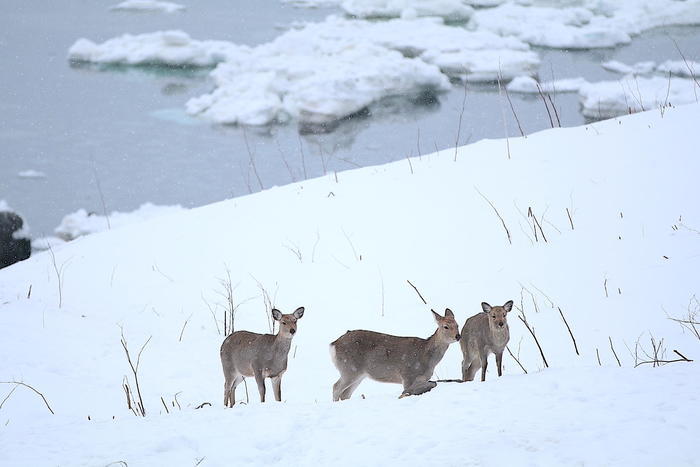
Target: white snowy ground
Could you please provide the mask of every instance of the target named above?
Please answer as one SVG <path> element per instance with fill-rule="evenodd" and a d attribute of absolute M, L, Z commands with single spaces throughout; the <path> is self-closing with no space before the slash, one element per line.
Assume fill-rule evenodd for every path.
<path fill-rule="evenodd" d="M 550 130 L 518 139 L 481 141 L 455 151 L 451 149 L 387 165 L 331 175 L 86 236 L 54 249 L 55 259 L 47 252 L 0 271 L 0 381 L 22 380 L 43 392 L 56 415 L 51 415 L 38 396 L 26 388 L 0 383 L 0 451 L 5 465 L 104 465 L 121 460 L 131 465 L 192 465 L 205 456 L 202 465 L 317 464 L 498 465 L 697 465 L 698 364 L 682 362 L 659 368 L 633 368 L 635 341 L 649 353 L 651 335 L 662 340 L 666 358 L 675 358 L 674 348 L 695 361 L 700 355 L 700 341 L 666 317 L 699 312 L 697 272 L 700 261 L 700 224 L 697 147 L 700 106 L 692 105 L 638 114 L 576 128 Z M 413 281 L 434 309 L 452 308 L 461 322 L 478 311 L 481 300 L 497 304 L 513 299 L 534 327 L 551 368 L 545 369 L 531 336 L 512 312 L 510 347 L 529 372 L 525 376 L 511 357 L 505 357 L 505 377 L 496 379 L 492 362 L 486 383 L 441 384 L 427 395 L 399 400 L 400 386 L 363 382 L 351 402 L 329 403 L 336 374 L 328 354 L 327 344 L 347 330 L 359 328 L 427 337 L 435 328 L 431 315 L 405 280 Z M 220 295 L 228 267 L 237 307 L 235 329 L 269 330 L 261 286 L 283 312 L 306 306 L 283 382 L 283 403 L 259 404 L 249 381 L 250 404 L 224 410 L 219 356 L 224 298 Z M 127 410 L 121 384 L 130 371 L 119 342 L 121 326 L 133 356 L 149 337 L 138 372 L 148 417 L 139 420 Z M 458 378 L 461 354 L 454 344 L 436 370 L 436 378 Z M 558 307 L 571 325 L 581 356 L 576 356 Z M 511 245 L 497 215 L 480 193 L 494 204 L 513 238 Z M 618 367 L 609 342 L 611 338 L 623 368 Z M 542 230 L 526 214 L 531 209 Z M 182 411 L 172 407 L 176 393 Z M 213 406 L 194 410 L 205 400 Z M 246 398 L 241 384 L 237 400 Z M 161 396 L 172 412 L 166 415 Z"/>

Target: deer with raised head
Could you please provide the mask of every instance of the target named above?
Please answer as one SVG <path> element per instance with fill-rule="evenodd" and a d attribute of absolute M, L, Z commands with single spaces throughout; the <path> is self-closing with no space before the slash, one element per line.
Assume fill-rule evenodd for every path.
<path fill-rule="evenodd" d="M 237 331 L 227 336 L 221 346 L 220 353 L 225 380 L 224 389 L 224 406 L 233 407 L 235 403 L 235 387 L 242 382 L 245 377 L 254 377 L 258 387 L 261 402 L 265 402 L 265 378 L 271 378 L 274 396 L 277 401 L 281 401 L 281 379 L 287 368 L 287 361 L 292 339 L 297 330 L 297 321 L 304 315 L 304 307 L 300 307 L 290 314 L 283 314 L 277 309 L 272 309 L 272 318 L 280 323 L 277 334 L 260 334 L 247 331 Z"/>
<path fill-rule="evenodd" d="M 507 322 L 507 315 L 513 307 L 513 301 L 508 301 L 502 306 L 492 306 L 485 302 L 480 303 L 483 311 L 467 319 L 462 329 L 462 338 L 460 345 L 463 354 L 462 371 L 463 381 L 473 381 L 476 372 L 481 368 L 481 381 L 485 381 L 489 354 L 495 354 L 498 376 L 502 376 L 502 358 L 503 352 L 509 340 L 509 330 Z"/>
<path fill-rule="evenodd" d="M 367 377 L 380 382 L 403 384 L 403 391 L 401 397 L 421 394 L 429 391 L 435 387 L 436 383 L 430 380 L 436 366 L 441 360 L 450 344 L 460 339 L 459 328 L 451 310 L 446 309 L 444 317 L 433 311 L 438 328 L 433 335 L 426 339 L 415 337 L 402 337 L 365 330 L 348 331 L 330 345 L 331 359 L 340 373 L 340 379 L 333 386 L 333 401 L 349 399 L 361 382 Z"/>

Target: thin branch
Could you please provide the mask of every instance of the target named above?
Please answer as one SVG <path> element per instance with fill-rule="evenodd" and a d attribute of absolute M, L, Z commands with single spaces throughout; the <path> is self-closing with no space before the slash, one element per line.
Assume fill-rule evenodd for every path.
<path fill-rule="evenodd" d="M 566 326 L 570 336 L 573 342 L 574 347 L 577 355 L 580 355 L 577 345 L 577 344 L 571 329 L 560 307 L 557 307 L 560 314 Z"/>
<path fill-rule="evenodd" d="M 545 356 L 541 346 L 537 338 L 533 328 L 531 328 L 527 321 L 524 317 L 524 312 L 522 315 L 518 315 L 518 317 L 523 323 L 532 336 L 538 348 L 545 367 L 549 367 L 548 363 Z"/>
<path fill-rule="evenodd" d="M 414 284 L 409 280 L 407 280 L 407 282 L 415 291 L 418 295 L 422 302 L 427 305 L 427 302 L 423 296 Z"/>
<path fill-rule="evenodd" d="M 510 232 L 506 225 L 505 221 L 504 220 L 494 205 L 486 196 L 482 194 L 476 186 L 475 185 L 475 189 L 479 194 L 492 208 L 498 217 L 501 222 L 504 229 L 507 235 L 508 240 L 511 245 L 512 245 L 512 241 Z"/>
<path fill-rule="evenodd" d="M 461 135 L 462 122 L 465 109 L 466 100 L 467 98 L 468 82 L 465 75 L 464 84 L 464 92 L 461 109 L 459 119 L 457 134 L 455 145 L 454 157 L 454 161 L 457 162 L 457 157 L 460 137 Z"/>
<path fill-rule="evenodd" d="M 509 348 L 510 347 L 506 346 L 506 349 L 511 357 L 513 358 L 523 371 L 526 375 L 528 373 L 527 371 L 521 363 L 518 358 L 515 357 L 515 356 Z"/>
<path fill-rule="evenodd" d="M 26 387 L 34 392 L 39 395 L 42 399 L 47 408 L 51 413 L 51 414 L 55 414 L 48 402 L 45 396 L 39 391 L 32 386 L 23 382 L 17 381 L 0 381 L 0 384 L 12 384 L 17 385 L 14 387 L 21 386 Z M 15 391 L 13 390 L 10 394 Z"/>
<path fill-rule="evenodd" d="M 614 348 L 612 340 L 610 336 L 609 335 L 609 339 L 610 347 L 612 351 L 613 355 L 614 355 L 619 367 L 621 367 L 622 366 L 617 354 Z"/>

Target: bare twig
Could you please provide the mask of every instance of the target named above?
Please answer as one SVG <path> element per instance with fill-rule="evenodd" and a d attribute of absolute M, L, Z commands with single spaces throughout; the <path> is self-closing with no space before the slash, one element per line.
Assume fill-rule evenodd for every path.
<path fill-rule="evenodd" d="M 518 128 L 520 132 L 521 136 L 525 136 L 524 132 L 517 114 L 515 110 L 508 91 L 507 86 L 503 86 L 503 89 L 508 102 L 512 113 L 516 121 Z M 502 80 L 502 76 L 499 62 L 499 66 L 498 81 L 499 91 L 500 91 Z"/>
<path fill-rule="evenodd" d="M 58 303 L 59 310 L 62 306 L 62 295 L 63 274 L 66 263 L 63 264 L 59 267 L 57 264 L 55 254 L 51 245 L 51 242 L 47 242 L 47 244 L 51 259 L 53 268 L 56 275 L 59 298 L 59 305 Z"/>
<path fill-rule="evenodd" d="M 610 336 L 609 335 L 609 339 L 610 347 L 612 351 L 613 355 L 614 355 L 619 367 L 621 367 L 622 366 L 617 354 L 614 348 L 612 340 Z"/>
<path fill-rule="evenodd" d="M 499 76 L 498 82 L 499 98 L 499 102 L 501 109 L 503 123 L 504 129 L 504 134 L 506 142 L 507 155 L 508 159 L 511 159 L 511 156 L 509 140 L 509 134 L 506 116 L 505 111 L 503 107 L 501 95 L 502 93 L 501 81 Z M 500 58 L 499 60 L 499 70 L 500 68 Z"/>
<path fill-rule="evenodd" d="M 181 342 L 182 340 L 185 328 L 186 327 L 189 320 L 192 316 L 192 314 L 190 314 L 190 315 L 185 321 L 181 330 L 178 341 Z"/>
<path fill-rule="evenodd" d="M 484 194 L 480 192 L 478 188 L 475 185 L 475 189 L 479 194 L 492 208 L 501 222 L 504 229 L 507 235 L 508 240 L 510 245 L 511 243 L 512 245 L 512 241 L 510 232 L 503 218 L 498 211 L 494 205 Z"/>
<path fill-rule="evenodd" d="M 566 326 L 570 336 L 573 342 L 574 347 L 577 355 L 580 355 L 577 345 L 577 344 L 571 329 L 560 307 L 557 307 L 560 314 Z"/>
<path fill-rule="evenodd" d="M 422 302 L 427 305 L 427 302 L 423 296 L 414 284 L 409 280 L 407 280 L 407 282 L 415 291 L 418 295 Z"/>
<path fill-rule="evenodd" d="M 454 159 L 455 163 L 457 161 L 457 157 L 459 144 L 461 133 L 463 116 L 464 114 L 467 96 L 468 86 L 468 82 L 465 75 L 464 84 L 464 91 L 461 109 L 460 113 L 458 126 L 456 139 L 455 144 Z"/>
<path fill-rule="evenodd" d="M 567 215 L 570 223 L 571 229 L 574 230 L 574 226 L 573 222 L 572 217 L 568 208 L 566 208 Z"/>
<path fill-rule="evenodd" d="M 95 162 L 93 157 L 92 162 L 92 167 L 93 173 L 98 191 L 103 211 L 107 224 L 108 230 L 111 230 L 111 225 L 109 217 L 107 212 L 106 205 L 104 198 L 103 192 L 101 187 L 100 178 L 97 171 Z"/>
<path fill-rule="evenodd" d="M 255 159 L 254 155 L 251 150 L 248 142 L 247 133 L 245 126 L 242 126 L 243 132 L 244 141 L 249 158 L 249 163 L 258 182 L 261 190 L 265 189 L 264 188 L 255 163 Z"/>
<path fill-rule="evenodd" d="M 596 346 L 596 353 L 597 359 L 599 366 L 602 366 L 601 360 L 600 359 L 599 350 Z"/>
<path fill-rule="evenodd" d="M 549 366 L 541 346 L 534 331 L 534 328 L 532 328 L 527 321 L 523 312 L 521 310 L 521 315 L 518 315 L 518 317 L 523 323 L 526 327 L 529 332 L 532 336 L 538 348 L 545 367 Z"/>
<path fill-rule="evenodd" d="M 299 136 L 298 139 L 300 151 L 300 155 L 303 169 L 304 179 L 305 181 L 307 178 L 307 172 L 305 162 L 305 157 L 301 136 Z"/>
<path fill-rule="evenodd" d="M 142 353 L 153 336 L 149 336 L 149 337 L 142 346 L 137 354 L 136 363 L 134 364 L 130 356 L 126 340 L 123 333 L 123 328 L 121 331 L 121 344 L 124 350 L 135 381 L 138 399 L 136 406 L 137 406 L 137 411 L 140 416 L 145 416 L 146 412 L 140 388 L 140 384 L 138 375 L 138 371 L 140 364 L 140 360 Z"/>
<path fill-rule="evenodd" d="M 55 414 L 48 402 L 46 398 L 42 393 L 32 386 L 20 381 L 16 381 L 0 381 L 0 384 L 14 384 L 15 387 L 20 386 L 28 388 L 41 397 L 48 410 L 53 414 Z M 3 401 L 3 403 L 9 398 L 9 394 Z M 14 388 L 10 393 L 14 392 Z M 2 406 L 0 403 L 0 407 Z"/>
<path fill-rule="evenodd" d="M 509 348 L 510 347 L 506 346 L 506 349 L 511 357 L 513 358 L 523 371 L 526 375 L 528 373 L 527 371 L 516 356 L 515 356 Z"/>

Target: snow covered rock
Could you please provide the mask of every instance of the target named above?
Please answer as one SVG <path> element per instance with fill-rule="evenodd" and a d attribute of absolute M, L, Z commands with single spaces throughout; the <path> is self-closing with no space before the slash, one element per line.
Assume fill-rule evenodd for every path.
<path fill-rule="evenodd" d="M 15 263 L 29 258 L 31 254 L 31 244 L 27 226 L 21 216 L 12 210 L 10 208 L 4 200 L 0 200 L 0 269 Z"/>

